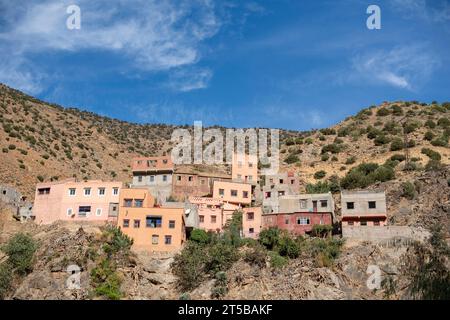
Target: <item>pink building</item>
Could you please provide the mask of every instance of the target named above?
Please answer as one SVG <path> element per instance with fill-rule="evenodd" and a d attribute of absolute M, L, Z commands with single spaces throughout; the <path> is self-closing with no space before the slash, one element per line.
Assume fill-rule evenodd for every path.
<path fill-rule="evenodd" d="M 246 238 L 252 238 L 257 239 L 261 230 L 262 226 L 262 211 L 261 207 L 255 207 L 251 208 L 242 208 L 243 214 L 242 220 L 243 226 L 243 236 Z"/>
<path fill-rule="evenodd" d="M 95 180 L 82 182 L 77 182 L 74 178 L 62 181 L 37 184 L 33 209 L 33 214 L 35 218 L 35 222 L 39 224 L 50 224 L 58 220 L 67 221 L 86 221 L 97 222 L 116 221 L 118 214 L 119 193 L 122 186 L 122 182 L 107 182 Z"/>
<path fill-rule="evenodd" d="M 221 199 L 200 197 L 190 197 L 189 199 L 190 203 L 197 205 L 199 218 L 199 228 L 208 231 L 221 232 L 225 226 L 228 220 L 232 218 L 234 212 L 238 211 L 242 211 L 243 215 L 242 219 L 243 227 L 243 236 L 247 238 L 257 238 L 261 229 L 262 221 L 262 212 L 261 208 L 242 208 L 238 205 L 225 202 Z"/>

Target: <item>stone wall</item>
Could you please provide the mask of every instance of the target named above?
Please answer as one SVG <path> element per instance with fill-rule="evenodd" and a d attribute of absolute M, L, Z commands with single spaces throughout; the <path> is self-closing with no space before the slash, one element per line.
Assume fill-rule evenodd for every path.
<path fill-rule="evenodd" d="M 342 233 L 343 237 L 350 240 L 361 241 L 366 241 L 378 243 L 385 242 L 393 239 L 394 238 L 400 238 L 416 240 L 421 241 L 425 240 L 430 235 L 428 231 L 422 228 L 417 228 L 405 226 L 369 226 L 371 227 L 363 226 L 342 226 Z"/>

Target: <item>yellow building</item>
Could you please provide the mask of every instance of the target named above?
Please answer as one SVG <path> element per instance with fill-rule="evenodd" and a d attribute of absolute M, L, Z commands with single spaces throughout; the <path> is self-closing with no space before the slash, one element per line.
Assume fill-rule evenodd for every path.
<path fill-rule="evenodd" d="M 186 240 L 184 212 L 184 208 L 173 208 L 155 207 L 155 200 L 148 189 L 122 189 L 120 193 L 120 202 L 118 224 L 123 233 L 129 236 L 134 240 L 133 249 L 137 251 L 160 252 L 168 252 L 180 249 Z"/>
<path fill-rule="evenodd" d="M 258 180 L 258 161 L 257 156 L 243 153 L 243 154 L 234 153 L 232 160 L 232 180 L 236 182 L 240 182 L 252 184 L 256 184 Z"/>

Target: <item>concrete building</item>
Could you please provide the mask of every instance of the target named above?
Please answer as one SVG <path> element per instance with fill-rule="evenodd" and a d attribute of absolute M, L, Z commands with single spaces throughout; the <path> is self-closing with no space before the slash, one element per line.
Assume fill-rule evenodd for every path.
<path fill-rule="evenodd" d="M 44 183 L 37 184 L 33 209 L 33 215 L 37 224 L 50 224 L 56 221 L 74 221 L 78 222 L 83 221 L 98 222 L 115 221 L 118 213 L 119 193 L 122 186 L 122 182 L 107 182 L 95 180 L 79 182 L 74 179 L 70 179 L 61 181 Z"/>
<path fill-rule="evenodd" d="M 174 165 L 171 159 L 171 156 L 162 156 L 160 157 L 142 157 L 133 159 L 132 164 L 132 168 L 133 178 L 131 186 L 133 188 L 147 187 L 158 202 L 162 203 L 168 198 L 169 198 L 172 192 L 172 178 L 174 170 Z"/>
<path fill-rule="evenodd" d="M 342 227 L 351 226 L 385 226 L 387 218 L 386 200 L 385 191 L 374 191 L 366 190 L 364 191 L 341 191 L 342 217 Z"/>
<path fill-rule="evenodd" d="M 243 206 L 247 206 L 251 204 L 252 200 L 252 186 L 251 184 L 231 182 L 221 181 L 214 181 L 213 190 L 213 198 L 221 199 L 226 202 Z"/>
<path fill-rule="evenodd" d="M 300 183 L 300 179 L 292 172 L 286 172 L 275 175 L 265 176 L 264 181 L 262 185 L 262 199 L 263 213 L 276 213 L 280 212 L 279 207 L 279 198 L 284 196 L 291 195 L 295 195 L 299 193 Z"/>
<path fill-rule="evenodd" d="M 29 201 L 18 191 L 14 188 L 4 185 L 0 185 L 0 202 L 2 203 L 12 211 L 15 218 L 22 221 L 33 219 L 32 210 L 33 204 Z"/>
<path fill-rule="evenodd" d="M 226 174 L 201 172 L 195 173 L 191 171 L 184 168 L 180 168 L 175 170 L 172 186 L 172 195 L 177 199 L 183 201 L 191 197 L 200 197 L 211 196 L 213 192 L 214 181 L 231 181 L 231 176 Z"/>
<path fill-rule="evenodd" d="M 314 225 L 332 225 L 334 213 L 334 202 L 331 193 L 325 194 L 308 194 L 283 196 L 279 197 L 279 213 L 264 214 L 262 223 L 264 228 L 275 227 L 285 230 L 295 235 L 301 235 L 309 233 L 313 230 Z"/>
<path fill-rule="evenodd" d="M 172 252 L 180 249 L 186 240 L 185 219 L 185 212 L 184 208 L 167 208 L 155 206 L 155 199 L 147 188 L 140 189 L 134 188 L 132 189 L 122 189 L 120 195 L 120 203 L 118 225 L 124 233 L 133 239 L 133 249 L 137 251 L 158 252 Z"/>
<path fill-rule="evenodd" d="M 254 155 L 233 153 L 232 161 L 232 180 L 235 182 L 245 183 L 249 184 L 256 185 L 258 181 L 258 161 L 257 156 Z"/>

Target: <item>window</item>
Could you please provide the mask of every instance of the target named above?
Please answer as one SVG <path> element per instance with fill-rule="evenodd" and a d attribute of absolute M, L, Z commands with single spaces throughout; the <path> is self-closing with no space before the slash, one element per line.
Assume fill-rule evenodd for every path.
<path fill-rule="evenodd" d="M 163 175 L 162 179 L 163 179 L 164 182 L 167 182 L 167 175 Z"/>
<path fill-rule="evenodd" d="M 181 181 L 181 177 L 182 178 L 179 174 L 177 177 L 177 181 Z"/>
<path fill-rule="evenodd" d="M 149 177 L 150 181 L 150 182 L 154 182 L 155 178 L 155 176 L 151 176 Z"/>
<path fill-rule="evenodd" d="M 235 189 L 231 190 L 230 189 L 230 193 L 232 197 L 237 197 L 238 193 L 237 190 L 233 190 Z"/>
<path fill-rule="evenodd" d="M 310 220 L 309 218 L 301 217 L 299 218 L 297 218 L 297 224 L 302 225 L 308 225 L 310 224 Z"/>
<path fill-rule="evenodd" d="M 206 183 L 206 179 L 201 179 L 201 185 L 205 185 Z"/>
<path fill-rule="evenodd" d="M 367 221 L 364 220 L 360 222 L 360 225 L 363 226 L 367 226 Z"/>
<path fill-rule="evenodd" d="M 305 209 L 306 209 L 307 205 L 307 200 L 305 199 L 301 199 L 300 202 L 300 208 Z"/>
<path fill-rule="evenodd" d="M 134 220 L 134 228 L 140 228 L 140 220 Z"/>
<path fill-rule="evenodd" d="M 369 201 L 368 203 L 369 209 L 376 209 L 376 202 L 374 201 Z"/>
<path fill-rule="evenodd" d="M 292 186 L 294 184 L 294 180 L 292 178 L 290 182 L 291 184 Z"/>
<path fill-rule="evenodd" d="M 224 189 L 219 189 L 219 194 L 220 196 L 224 196 Z"/>
<path fill-rule="evenodd" d="M 78 212 L 78 216 L 83 217 L 85 217 L 91 213 L 91 206 L 80 206 Z"/>
<path fill-rule="evenodd" d="M 351 226 L 355 225 L 354 224 L 354 221 L 348 221 L 348 225 Z"/>
<path fill-rule="evenodd" d="M 253 163 L 251 162 L 248 163 L 249 168 L 252 168 L 253 167 Z"/>
<path fill-rule="evenodd" d="M 282 180 L 281 178 L 279 181 L 280 184 L 283 184 L 284 182 L 283 178 Z"/>
<path fill-rule="evenodd" d="M 168 160 L 167 159 L 163 159 L 163 164 L 167 164 L 168 162 Z"/>
<path fill-rule="evenodd" d="M 199 215 L 199 221 L 200 223 L 204 223 L 204 216 L 203 215 Z"/>
<path fill-rule="evenodd" d="M 118 195 L 119 193 L 119 188 L 113 188 L 113 195 Z"/>
<path fill-rule="evenodd" d="M 374 226 L 380 226 L 380 221 L 378 220 L 376 220 L 373 222 Z"/>
<path fill-rule="evenodd" d="M 152 235 L 152 243 L 153 245 L 157 245 L 159 242 L 159 236 L 157 235 Z"/>
<path fill-rule="evenodd" d="M 137 162 L 138 165 L 141 165 L 142 163 L 141 159 L 140 161 L 139 159 Z"/>
<path fill-rule="evenodd" d="M 278 194 L 278 196 L 284 196 L 285 195 L 285 191 L 279 191 Z"/>
<path fill-rule="evenodd" d="M 271 183 L 269 184 L 273 184 L 274 181 L 273 178 L 270 178 L 269 182 Z"/>
<path fill-rule="evenodd" d="M 132 199 L 124 199 L 124 207 L 132 207 Z"/>
<path fill-rule="evenodd" d="M 104 196 L 105 194 L 105 188 L 99 188 L 98 191 L 98 195 L 100 196 Z"/>
<path fill-rule="evenodd" d="M 248 191 L 243 191 L 243 198 L 248 198 Z"/>
<path fill-rule="evenodd" d="M 354 202 L 348 202 L 346 203 L 347 209 L 352 210 L 350 209 L 354 209 Z"/>
<path fill-rule="evenodd" d="M 326 208 L 328 205 L 328 201 L 326 200 L 322 200 L 320 201 L 321 207 L 322 208 Z"/>
<path fill-rule="evenodd" d="M 91 194 L 91 188 L 84 188 L 84 195 L 86 196 L 90 196 Z"/>
<path fill-rule="evenodd" d="M 162 217 L 160 216 L 147 216 L 146 219 L 146 226 L 150 228 L 160 228 L 162 224 Z"/>
<path fill-rule="evenodd" d="M 189 182 L 192 182 L 193 181 L 193 177 L 191 176 L 189 176 L 188 179 Z"/>
<path fill-rule="evenodd" d="M 70 188 L 69 191 L 69 196 L 75 196 L 76 194 L 76 188 Z"/>
<path fill-rule="evenodd" d="M 216 217 L 217 216 L 213 215 L 211 217 L 211 223 L 216 223 Z"/>
<path fill-rule="evenodd" d="M 136 199 L 134 200 L 135 204 L 135 207 L 142 208 L 143 206 L 143 200 L 141 199 Z"/>
<path fill-rule="evenodd" d="M 50 193 L 50 188 L 41 188 L 39 189 L 38 190 L 38 194 L 41 195 L 45 195 Z"/>
<path fill-rule="evenodd" d="M 253 181 L 253 176 L 251 175 L 248 176 L 248 181 Z"/>
<path fill-rule="evenodd" d="M 247 220 L 254 220 L 254 212 L 248 212 L 247 215 Z"/>
<path fill-rule="evenodd" d="M 101 208 L 97 208 L 96 211 L 96 216 L 101 216 L 102 214 L 102 209 Z"/>
<path fill-rule="evenodd" d="M 123 222 L 123 228 L 128 228 L 129 226 L 129 219 L 124 219 Z"/>
<path fill-rule="evenodd" d="M 68 208 L 67 211 L 67 216 L 72 216 L 73 214 L 73 209 L 72 208 Z"/>
<path fill-rule="evenodd" d="M 172 236 L 170 235 L 166 235 L 165 238 L 165 245 L 171 245 L 172 240 Z"/>
<path fill-rule="evenodd" d="M 254 233 L 254 228 L 249 228 L 249 233 L 252 234 Z"/>
<path fill-rule="evenodd" d="M 169 228 L 174 229 L 175 227 L 175 221 L 174 220 L 170 220 L 169 223 Z"/>
<path fill-rule="evenodd" d="M 266 200 L 267 198 L 271 198 L 271 192 L 266 192 L 265 195 Z"/>
<path fill-rule="evenodd" d="M 289 218 L 285 218 L 285 224 L 288 225 L 289 223 Z"/>

